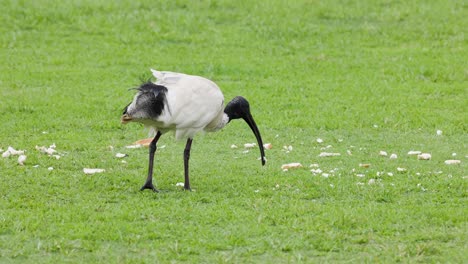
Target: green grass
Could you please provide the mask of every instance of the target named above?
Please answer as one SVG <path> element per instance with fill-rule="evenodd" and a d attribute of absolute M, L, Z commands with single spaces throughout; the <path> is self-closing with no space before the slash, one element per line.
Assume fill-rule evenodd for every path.
<path fill-rule="evenodd" d="M 461 263 L 467 260 L 467 225 L 468 59 L 466 34 L 468 6 L 464 1 L 139 1 L 18 1 L 0 0 L 0 149 L 10 146 L 27 151 L 26 166 L 17 165 L 16 157 L 0 158 L 0 263 L 148 263 L 156 262 L 231 263 L 400 262 Z M 162 136 L 156 158 L 155 181 L 162 193 L 140 192 L 147 170 L 147 149 L 127 150 L 124 146 L 147 136 L 147 131 L 135 124 L 121 126 L 119 120 L 122 108 L 132 99 L 133 92 L 128 90 L 150 76 L 149 67 L 205 76 L 217 82 L 228 100 L 241 94 L 248 99 L 265 142 L 271 142 L 274 147 L 267 151 L 268 165 L 261 167 L 256 149 L 244 154 L 242 144 L 256 141 L 245 123 L 233 122 L 219 133 L 196 136 L 193 145 L 191 159 L 191 184 L 195 192 L 184 192 L 174 184 L 183 181 L 183 142 L 175 142 L 172 135 Z M 57 160 L 38 152 L 34 147 L 56 143 L 61 159 Z M 406 154 L 410 149 L 432 153 L 432 160 L 422 161 Z M 281 164 L 300 161 L 304 168 L 282 172 Z M 103 174 L 84 175 L 83 167 L 106 168 Z M 309 165 L 315 163 L 331 177 L 311 174 Z M 339 157 L 319 158 L 321 151 L 342 153 Z M 396 160 L 378 156 L 380 150 L 399 155 Z M 114 156 L 117 152 L 128 153 L 126 165 Z M 460 159 L 461 165 L 444 165 L 446 159 Z M 282 150 L 284 145 L 293 145 L 289 154 Z M 358 167 L 360 163 L 371 163 L 369 168 Z M 397 173 L 397 167 L 407 168 L 407 172 Z M 241 147 L 231 150 L 232 143 Z"/>

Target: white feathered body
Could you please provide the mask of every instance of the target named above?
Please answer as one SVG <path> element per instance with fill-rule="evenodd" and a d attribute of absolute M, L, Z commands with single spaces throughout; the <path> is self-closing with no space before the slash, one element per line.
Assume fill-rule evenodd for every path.
<path fill-rule="evenodd" d="M 152 70 L 153 74 L 157 79 L 155 84 L 163 86 L 167 88 L 166 99 L 166 104 L 163 111 L 158 117 L 144 120 L 142 123 L 164 133 L 171 130 L 175 130 L 175 136 L 177 140 L 187 138 L 193 138 L 199 131 L 206 131 L 210 132 L 218 130 L 225 126 L 228 121 L 228 117 L 224 113 L 224 97 L 220 89 L 215 83 L 208 79 L 199 76 L 170 72 L 163 72 Z M 136 100 L 134 100 L 133 106 Z"/>

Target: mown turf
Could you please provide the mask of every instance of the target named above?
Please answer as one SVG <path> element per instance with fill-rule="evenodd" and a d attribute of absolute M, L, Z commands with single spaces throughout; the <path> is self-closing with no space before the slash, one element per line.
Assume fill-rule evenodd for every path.
<path fill-rule="evenodd" d="M 202 262 L 206 263 L 421 262 L 463 263 L 467 254 L 467 119 L 468 56 L 466 51 L 467 5 L 464 1 L 196 1 L 70 1 L 0 1 L 0 148 L 6 150 L 9 146 L 26 151 L 26 166 L 18 166 L 16 157 L 0 158 L 0 263 L 93 263 Z M 195 137 L 191 158 L 191 182 L 194 192 L 184 192 L 175 184 L 183 181 L 183 143 L 174 142 L 172 134 L 162 136 L 156 157 L 155 180 L 162 193 L 138 192 L 146 176 L 148 150 L 124 148 L 136 140 L 147 137 L 147 131 L 135 124 L 123 126 L 118 122 L 122 108 L 132 99 L 133 91 L 129 90 L 150 77 L 150 67 L 205 76 L 217 82 L 224 92 L 226 101 L 239 94 L 247 97 L 265 142 L 271 142 L 274 148 L 267 151 L 267 166 L 261 167 L 257 148 L 244 153 L 243 143 L 256 141 L 245 123 L 233 122 L 221 132 Z M 58 160 L 36 151 L 35 146 L 47 146 L 57 144 Z M 407 154 L 411 149 L 432 153 L 432 160 L 422 161 Z M 300 161 L 304 168 L 282 172 L 281 164 Z M 84 167 L 107 169 L 103 174 L 84 175 Z M 379 156 L 381 150 L 397 154 L 397 159 Z M 310 164 L 317 164 L 323 172 L 315 175 L 310 171 Z M 449 159 L 460 159 L 462 164 L 449 166 L 443 163 Z M 338 157 L 317 157 L 322 152 L 341 153 Z M 116 152 L 126 153 L 125 163 L 115 157 Z M 289 153 L 282 146 L 294 147 Z"/>

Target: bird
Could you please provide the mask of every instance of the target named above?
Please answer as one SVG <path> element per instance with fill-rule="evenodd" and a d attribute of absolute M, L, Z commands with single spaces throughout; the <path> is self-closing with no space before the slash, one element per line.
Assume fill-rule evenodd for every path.
<path fill-rule="evenodd" d="M 175 140 L 187 139 L 183 155 L 184 161 L 184 189 L 191 191 L 189 176 L 189 162 L 191 148 L 194 136 L 201 132 L 216 132 L 226 126 L 231 120 L 242 119 L 246 122 L 256 137 L 260 151 L 261 164 L 265 165 L 266 161 L 262 137 L 254 119 L 251 114 L 249 102 L 243 96 L 236 96 L 224 106 L 224 96 L 217 84 L 210 80 L 200 76 L 168 71 L 159 71 L 151 69 L 152 74 L 157 81 L 148 81 L 135 88 L 137 92 L 130 103 L 124 107 L 121 119 L 121 123 L 137 122 L 153 129 L 156 133 L 149 146 L 149 154 L 148 173 L 145 183 L 139 190 L 149 189 L 155 192 L 160 192 L 153 184 L 153 171 L 155 154 L 157 149 L 157 143 L 161 136 L 169 132 L 175 132 Z"/>

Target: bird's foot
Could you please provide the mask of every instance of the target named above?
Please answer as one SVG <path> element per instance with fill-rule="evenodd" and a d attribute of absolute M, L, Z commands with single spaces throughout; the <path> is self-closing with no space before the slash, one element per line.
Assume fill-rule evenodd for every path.
<path fill-rule="evenodd" d="M 184 186 L 184 191 L 192 191 L 190 187 L 191 186 Z"/>
<path fill-rule="evenodd" d="M 155 192 L 159 192 L 159 190 L 155 188 L 153 184 L 150 181 L 148 184 L 148 182 L 144 184 L 140 189 L 140 191 L 142 191 L 146 189 L 150 189 Z"/>

